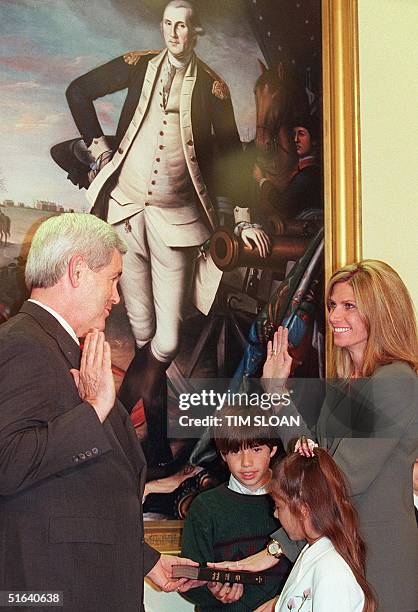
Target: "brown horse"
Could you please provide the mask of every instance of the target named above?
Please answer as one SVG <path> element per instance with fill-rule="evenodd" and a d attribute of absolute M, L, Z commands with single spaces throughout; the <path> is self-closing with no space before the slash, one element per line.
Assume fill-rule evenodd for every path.
<path fill-rule="evenodd" d="M 5 214 L 1 211 L 0 212 L 0 245 L 4 242 L 4 246 L 6 246 L 10 237 L 11 222 L 10 217 Z"/>
<path fill-rule="evenodd" d="M 307 110 L 307 99 L 304 93 L 291 78 L 287 77 L 281 62 L 276 69 L 267 69 L 263 62 L 258 60 L 261 72 L 254 89 L 256 105 L 256 132 L 255 143 L 257 151 L 256 163 L 263 175 L 270 179 L 280 191 L 286 187 L 297 166 L 297 158 L 293 140 L 290 133 L 291 123 L 294 116 Z"/>

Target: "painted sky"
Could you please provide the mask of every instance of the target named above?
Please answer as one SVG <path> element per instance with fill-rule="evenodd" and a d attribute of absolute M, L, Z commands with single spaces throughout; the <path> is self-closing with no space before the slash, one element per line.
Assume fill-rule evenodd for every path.
<path fill-rule="evenodd" d="M 38 199 L 54 201 L 68 207 L 81 209 L 86 206 L 84 191 L 78 191 L 65 177 L 65 173 L 54 164 L 49 155 L 51 145 L 77 135 L 65 98 L 65 89 L 71 80 L 98 65 L 130 50 L 162 48 L 158 22 L 165 2 L 152 0 L 1 0 L 0 45 L 1 78 L 0 83 L 0 131 L 2 139 L 0 166 L 0 177 L 4 178 L 7 191 L 0 192 L 0 200 L 8 198 L 29 204 Z M 207 34 L 198 41 L 197 54 L 223 77 L 229 85 L 242 140 L 251 140 L 255 130 L 255 116 L 253 96 L 253 87 L 258 74 L 257 57 L 263 58 L 245 20 L 240 0 L 212 0 L 201 3 L 201 18 Z M 120 93 L 99 100 L 96 105 L 104 130 L 110 133 L 114 131 L 124 95 Z"/>

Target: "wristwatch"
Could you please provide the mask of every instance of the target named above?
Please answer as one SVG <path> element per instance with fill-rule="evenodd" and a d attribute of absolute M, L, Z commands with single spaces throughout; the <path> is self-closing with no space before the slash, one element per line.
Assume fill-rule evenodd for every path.
<path fill-rule="evenodd" d="M 267 553 L 272 556 L 279 558 L 283 553 L 281 546 L 277 540 L 271 539 L 267 546 Z"/>

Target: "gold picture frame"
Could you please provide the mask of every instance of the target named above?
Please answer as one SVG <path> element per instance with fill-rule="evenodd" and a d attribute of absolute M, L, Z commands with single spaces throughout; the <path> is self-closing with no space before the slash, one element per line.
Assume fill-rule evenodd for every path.
<path fill-rule="evenodd" d="M 359 64 L 358 59 L 358 9 L 357 0 L 322 0 L 323 113 L 324 173 L 325 249 L 325 282 L 336 268 L 349 262 L 361 260 L 362 254 L 361 207 L 360 140 Z M 150 521 L 145 524 L 145 538 L 148 543 L 164 553 L 179 553 L 183 521 Z M 327 363 L 330 347 L 330 338 L 327 338 Z"/>

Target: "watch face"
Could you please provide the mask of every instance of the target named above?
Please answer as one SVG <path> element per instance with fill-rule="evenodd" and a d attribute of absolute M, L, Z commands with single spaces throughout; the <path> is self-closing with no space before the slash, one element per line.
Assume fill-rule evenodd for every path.
<path fill-rule="evenodd" d="M 272 555 L 276 555 L 280 553 L 281 552 L 281 548 L 278 542 L 274 541 L 275 542 L 270 542 L 270 544 L 268 546 L 268 552 Z"/>

